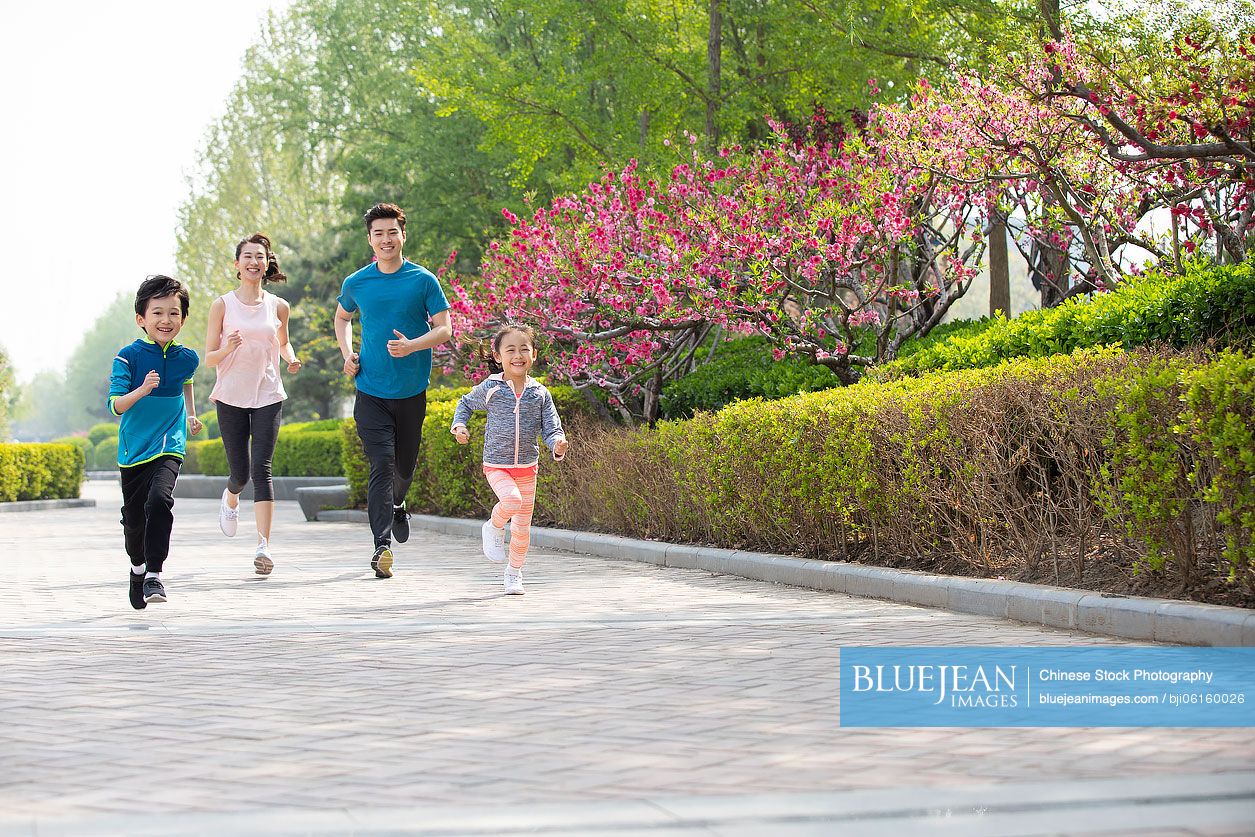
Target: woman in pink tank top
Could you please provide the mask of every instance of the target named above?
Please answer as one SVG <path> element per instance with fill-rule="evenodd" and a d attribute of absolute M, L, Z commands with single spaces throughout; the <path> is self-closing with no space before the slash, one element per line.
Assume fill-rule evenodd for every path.
<path fill-rule="evenodd" d="M 254 487 L 254 510 L 258 539 L 254 562 L 256 574 L 267 575 L 274 569 L 269 542 L 274 509 L 271 467 L 286 392 L 280 378 L 279 361 L 285 362 L 289 373 L 297 373 L 301 367 L 288 336 L 289 303 L 262 289 L 265 283 L 285 280 L 267 237 L 259 233 L 237 243 L 235 262 L 239 287 L 215 300 L 210 307 L 205 348 L 205 365 L 217 368 L 217 381 L 209 397 L 215 403 L 230 474 L 220 503 L 220 527 L 227 536 L 236 535 L 240 494 L 252 475 Z"/>

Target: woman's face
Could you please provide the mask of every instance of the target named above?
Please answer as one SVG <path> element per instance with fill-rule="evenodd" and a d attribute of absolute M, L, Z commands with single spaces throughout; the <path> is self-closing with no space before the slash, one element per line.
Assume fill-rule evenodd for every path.
<path fill-rule="evenodd" d="M 261 244 L 249 242 L 244 244 L 234 265 L 241 279 L 251 282 L 260 283 L 264 277 L 268 266 L 268 253 L 265 247 Z"/>

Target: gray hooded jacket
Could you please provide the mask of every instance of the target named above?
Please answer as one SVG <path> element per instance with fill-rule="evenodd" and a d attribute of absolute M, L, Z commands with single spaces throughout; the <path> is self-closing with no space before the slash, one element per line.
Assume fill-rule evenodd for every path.
<path fill-rule="evenodd" d="M 565 438 L 560 418 L 548 389 L 531 377 L 527 377 L 522 394 L 517 397 L 502 373 L 490 376 L 459 399 L 450 430 L 465 427 L 473 411 L 486 411 L 487 421 L 483 452 L 483 464 L 496 467 L 524 467 L 537 464 L 539 460 L 538 436 L 551 450 L 558 441 Z"/>

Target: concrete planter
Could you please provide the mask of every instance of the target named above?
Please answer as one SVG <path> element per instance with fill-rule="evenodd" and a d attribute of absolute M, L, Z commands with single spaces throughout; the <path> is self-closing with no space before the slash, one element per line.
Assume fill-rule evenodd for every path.
<path fill-rule="evenodd" d="M 174 494 L 175 498 L 202 499 L 218 499 L 226 487 L 227 477 L 196 474 L 184 474 L 179 476 Z M 345 477 L 328 476 L 326 477 L 273 477 L 275 500 L 298 500 L 296 489 L 301 488 L 346 485 Z M 251 501 L 253 497 L 253 486 L 251 479 L 241 495 L 242 499 Z"/>

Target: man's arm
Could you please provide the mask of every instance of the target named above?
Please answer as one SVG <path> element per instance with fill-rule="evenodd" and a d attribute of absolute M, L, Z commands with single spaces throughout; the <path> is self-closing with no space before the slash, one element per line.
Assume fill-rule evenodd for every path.
<path fill-rule="evenodd" d="M 344 361 L 343 371 L 352 378 L 360 371 L 360 360 L 358 354 L 352 350 L 352 321 L 353 315 L 338 304 L 334 319 L 334 326 L 336 338 Z"/>
<path fill-rule="evenodd" d="M 433 315 L 430 319 L 432 326 L 428 333 L 416 338 L 407 338 L 398 331 L 394 330 L 395 339 L 388 341 L 388 352 L 394 357 L 403 357 L 415 352 L 433 348 L 446 342 L 452 338 L 452 328 L 448 309 Z"/>

